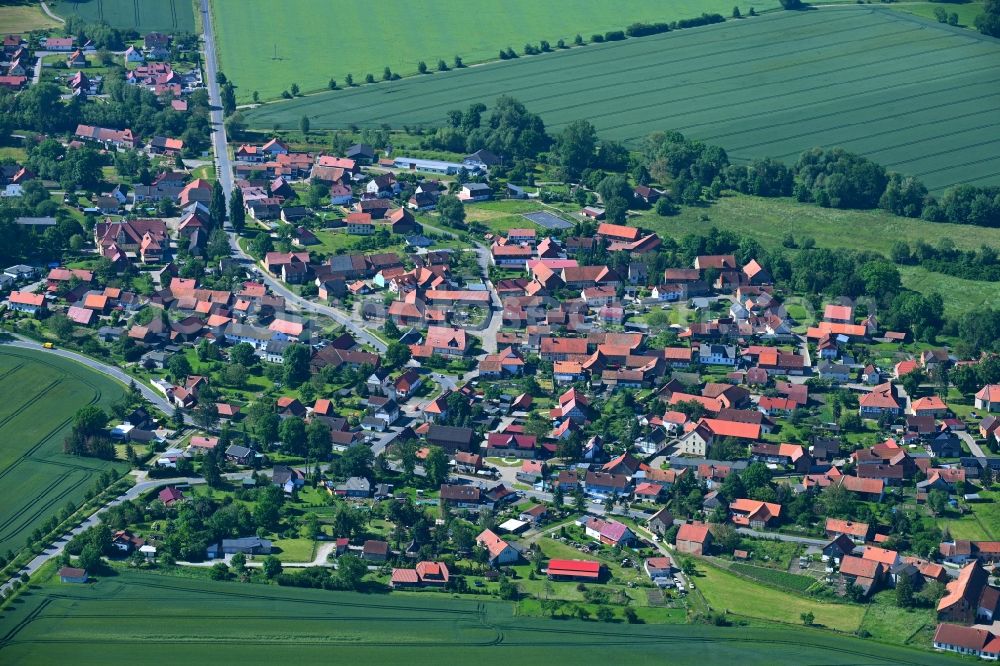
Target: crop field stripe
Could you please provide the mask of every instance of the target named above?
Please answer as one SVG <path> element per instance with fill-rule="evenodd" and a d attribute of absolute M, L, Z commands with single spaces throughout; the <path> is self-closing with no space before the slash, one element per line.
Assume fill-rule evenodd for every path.
<path fill-rule="evenodd" d="M 501 93 L 511 94 L 541 116 L 554 133 L 578 117 L 591 120 L 601 136 L 634 145 L 652 130 L 677 129 L 696 139 L 720 144 L 737 160 L 765 156 L 794 158 L 814 145 L 839 146 L 867 154 L 901 172 L 923 178 L 935 193 L 956 181 L 980 181 L 1000 168 L 1000 153 L 990 162 L 987 146 L 971 151 L 959 132 L 1000 135 L 1000 113 L 995 92 L 1000 89 L 999 44 L 917 18 L 873 8 L 841 8 L 798 13 L 791 12 L 645 38 L 573 49 L 560 53 L 309 96 L 254 109 L 246 114 L 251 127 L 294 126 L 305 113 L 314 127 L 442 125 L 446 111 L 477 100 L 489 104 Z M 949 104 L 945 139 L 939 135 L 930 114 Z M 860 123 L 866 110 L 871 121 Z M 966 164 L 957 164 L 962 150 Z"/>
<path fill-rule="evenodd" d="M 874 121 L 866 119 L 829 126 L 824 130 L 843 129 L 858 127 L 868 128 L 879 122 L 893 123 L 893 119 L 887 118 L 880 121 Z M 920 106 L 914 104 L 911 108 L 918 112 L 934 111 L 947 108 L 952 110 L 956 104 L 946 101 Z M 980 107 L 969 113 L 961 114 L 949 114 L 949 121 L 965 118 L 969 118 L 989 114 L 989 112 Z M 770 145 L 771 141 L 763 141 L 754 143 L 732 146 L 730 152 L 738 152 Z M 934 115 L 932 119 L 910 125 L 898 126 L 902 129 L 912 129 L 929 125 L 942 123 L 940 115 Z M 710 142 L 724 140 L 728 137 L 738 136 L 738 132 L 734 131 L 707 137 L 703 140 Z M 839 112 L 831 112 L 813 116 L 803 117 L 803 120 L 817 120 L 827 118 L 841 117 L 843 114 Z M 789 139 L 804 138 L 815 136 L 815 132 L 805 131 L 797 134 L 782 134 L 783 138 Z M 991 98 L 995 98 L 1000 106 L 1000 93 L 981 95 L 975 102 L 985 102 Z M 924 99 L 923 95 L 916 94 L 899 99 L 918 102 Z M 880 136 L 884 133 L 878 132 L 855 137 L 851 140 L 865 139 Z M 965 86 L 957 86 L 951 90 L 959 90 Z M 963 103 L 972 100 L 963 100 Z M 865 106 L 858 109 L 863 110 Z"/>
<path fill-rule="evenodd" d="M 873 78 L 866 75 L 833 84 L 820 84 L 802 89 L 801 92 L 828 91 L 837 86 L 851 87 L 861 83 L 871 82 Z M 766 85 L 778 86 L 779 90 L 773 94 L 756 98 L 739 105 L 752 104 L 781 98 L 786 95 L 780 91 L 780 86 L 789 84 L 790 79 Z M 857 95 L 856 91 L 854 95 L 848 94 L 835 96 L 829 100 L 816 101 L 782 109 L 785 112 L 799 108 L 812 108 L 818 103 L 826 103 L 838 101 Z M 718 95 L 725 95 L 724 91 L 698 94 L 672 100 L 672 102 L 686 102 Z M 887 86 L 872 84 L 873 92 L 883 93 L 888 90 L 911 87 L 913 83 L 900 83 Z M 726 119 L 731 122 L 740 121 L 764 115 L 766 110 L 738 116 L 727 115 Z M 702 108 L 702 113 L 719 110 L 728 111 L 736 104 L 730 102 Z M 948 61 L 940 62 L 941 66 L 967 62 L 973 58 L 960 56 Z M 988 66 L 975 70 L 963 71 L 962 75 L 984 72 L 996 72 L 996 66 Z M 663 104 L 647 104 L 649 105 L 631 107 L 629 111 L 633 112 L 642 110 L 662 108 Z M 607 129 L 619 129 L 649 122 L 645 120 L 610 126 Z M 687 116 L 683 111 L 670 115 L 656 117 L 660 121 Z M 718 121 L 703 121 L 692 125 L 684 125 L 688 128 L 717 124 Z M 604 117 L 613 117 L 620 114 L 609 112 L 602 114 L 595 114 L 590 117 L 597 120 Z M 796 77 L 796 80 L 810 80 L 815 78 L 816 73 Z M 669 90 L 670 86 L 651 89 L 648 92 L 663 92 Z M 626 100 L 629 94 L 610 98 L 610 100 Z M 553 124 L 552 128 L 557 128 L 568 123 L 568 121 Z M 905 73 L 912 70 L 909 68 L 901 68 L 898 73 Z M 913 95 L 913 97 L 926 96 L 926 93 Z M 737 81 L 742 77 L 726 77 Z M 965 85 L 981 85 L 981 83 Z M 802 120 L 809 120 L 807 116 Z M 982 54 L 987 57 L 991 54 Z"/>
<path fill-rule="evenodd" d="M 409 107 L 409 112 L 414 112 L 453 107 L 452 93 L 468 92 L 470 88 L 468 84 L 458 80 L 460 76 L 475 77 L 481 73 L 475 68 L 469 68 L 458 72 L 444 85 L 437 89 L 434 94 L 448 98 L 443 104 L 415 105 Z M 564 99 L 563 95 L 550 93 L 553 86 L 549 80 L 519 88 L 518 99 L 528 105 L 548 100 Z M 713 52 L 713 57 L 721 58 L 730 54 L 742 54 L 749 50 L 760 48 L 773 51 L 759 58 L 740 58 L 741 63 L 769 60 L 778 57 L 773 54 L 774 44 L 765 43 L 755 46 L 744 46 Z M 589 57 L 593 54 L 583 49 L 573 49 L 557 56 L 568 62 L 560 67 L 551 68 L 548 73 L 555 74 L 562 72 L 580 72 L 582 67 L 570 61 L 574 55 Z M 620 76 L 629 73 L 650 70 L 663 72 L 660 63 L 644 63 L 616 70 L 616 81 L 605 88 L 626 85 L 630 82 L 621 82 Z M 584 63 L 584 67 L 594 67 L 602 73 L 608 69 L 608 65 L 618 61 L 627 62 L 634 62 L 637 54 L 630 52 L 616 58 L 605 58 L 589 63 Z M 557 85 L 579 89 L 578 84 L 593 80 L 590 74 L 558 78 Z M 523 79 L 520 74 L 514 73 L 509 76 L 499 77 L 478 85 L 488 86 L 492 88 L 502 84 L 515 82 Z M 671 64 L 689 61 L 703 62 L 706 55 L 697 53 L 689 57 L 671 60 Z M 384 108 L 384 100 L 373 100 L 371 104 L 356 106 L 360 110 Z M 602 96 L 602 100 L 634 99 L 634 92 L 617 96 Z M 489 66 L 501 68 L 523 62 L 527 65 L 532 61 L 525 59 L 509 63 L 494 63 Z M 365 86 L 371 90 L 364 90 L 372 96 L 382 96 L 382 90 L 377 85 Z M 644 92 L 660 92 L 673 89 L 674 84 L 658 88 L 650 88 L 644 85 Z M 730 44 L 734 41 L 730 38 L 707 40 L 707 44 Z M 536 89 L 546 91 L 545 95 L 538 97 L 527 96 L 523 92 Z M 653 80 L 665 80 L 674 76 L 673 72 L 666 72 L 654 77 Z M 783 42 L 779 46 L 786 46 L 798 41 L 811 39 L 808 36 Z M 785 31 L 779 28 L 763 33 L 777 37 Z M 727 75 L 715 81 L 738 80 L 740 75 Z M 617 115 L 616 111 L 606 114 L 588 115 L 590 119 Z M 392 117 L 373 115 L 370 122 L 386 120 Z M 830 34 L 856 32 L 856 28 L 850 27 Z M 618 48 L 624 48 L 630 45 L 628 41 L 614 44 Z M 698 98 L 702 95 L 696 95 L 689 98 L 680 98 L 676 101 L 685 101 Z M 274 105 L 274 108 L 280 108 L 288 103 L 281 102 Z M 651 79 L 646 75 L 639 78 L 646 83 Z M 423 79 L 410 79 L 415 86 Z M 691 46 L 704 49 L 705 43 Z M 580 91 L 584 95 L 592 95 L 590 91 Z M 699 83 L 712 83 L 712 79 Z M 561 123 L 554 123 L 552 127 L 557 127 Z M 826 25 L 840 21 L 829 21 Z M 631 110 L 645 107 L 631 107 Z M 703 68 L 695 73 L 708 69 Z M 649 107 L 661 106 L 656 104 Z"/>
<path fill-rule="evenodd" d="M 2 399 L 5 404 L 18 403 L 16 411 L 0 419 L 0 461 L 0 542 L 12 546 L 20 542 L 32 527 L 42 522 L 68 500 L 79 501 L 89 480 L 111 466 L 108 462 L 95 459 L 83 459 L 67 456 L 61 451 L 60 438 L 72 422 L 75 409 L 86 404 L 94 405 L 124 393 L 124 386 L 70 359 L 27 350 L 2 348 L 0 352 L 6 371 L 14 370 L 16 374 L 8 374 L 4 386 L 9 389 Z M 44 383 L 42 387 L 19 391 L 20 400 L 13 400 L 14 387 L 31 386 L 18 379 L 28 368 L 33 372 L 35 381 Z"/>
<path fill-rule="evenodd" d="M 24 529 L 41 516 L 54 511 L 61 505 L 67 496 L 74 492 L 74 485 L 67 485 L 53 496 L 49 497 L 48 492 L 40 498 L 36 498 L 29 504 L 17 510 L 0 523 L 0 541 L 4 541 Z M 69 479 L 71 472 L 67 472 L 54 478 L 49 489 L 58 488 Z"/>
<path fill-rule="evenodd" d="M 511 75 L 494 78 L 482 85 L 492 88 L 502 84 L 517 82 L 523 78 L 516 70 L 518 65 L 525 68 L 534 62 L 529 56 L 513 61 L 487 64 L 483 66 L 453 70 L 441 78 L 448 82 L 435 90 L 434 94 L 449 98 L 443 104 L 453 105 L 452 93 L 469 91 L 469 83 L 463 80 L 467 78 L 479 79 L 484 69 L 489 68 L 491 73 L 503 69 L 511 70 Z M 592 66 L 603 71 L 608 69 L 608 65 L 617 62 L 633 62 L 637 55 L 631 47 L 652 47 L 659 35 L 639 40 L 618 42 L 604 46 L 602 54 L 619 49 L 630 49 L 619 57 L 603 57 L 599 60 L 582 64 L 586 67 Z M 590 58 L 594 51 L 584 47 L 541 57 L 545 58 L 556 57 L 565 65 L 549 69 L 550 73 L 580 71 L 580 65 L 573 62 L 574 58 L 584 57 Z M 290 102 L 279 102 L 259 109 L 284 109 L 290 105 L 308 107 L 310 100 L 324 95 L 315 95 Z M 366 96 L 381 97 L 384 93 L 384 86 L 375 85 L 362 86 L 354 94 L 362 99 Z M 630 71 L 659 68 L 659 64 L 642 64 L 615 71 L 617 76 Z M 377 99 L 368 104 L 361 104 L 353 107 L 361 111 L 383 107 L 385 101 Z M 727 37 L 692 45 L 693 48 L 703 48 L 707 45 L 717 44 L 731 44 L 733 40 Z M 559 77 L 559 83 L 573 84 L 590 80 L 589 75 L 573 78 Z M 423 106 L 408 106 L 409 112 L 440 108 L 439 104 Z M 551 88 L 551 83 L 543 83 L 522 87 L 519 91 L 537 88 L 547 90 Z M 431 79 L 414 77 L 403 81 L 414 86 Z M 720 56 L 730 53 L 744 52 L 747 47 L 714 52 Z M 762 34 L 777 37 L 786 32 L 780 27 Z M 702 61 L 705 54 L 696 54 L 678 61 Z M 526 98 L 519 93 L 519 99 L 537 101 L 544 98 Z M 765 44 L 753 48 L 774 48 L 774 44 Z M 853 32 L 853 27 L 836 32 Z M 679 31 L 667 34 L 672 36 L 683 34 Z M 724 28 L 729 24 L 722 24 L 714 27 Z M 840 21 L 831 19 L 826 25 Z M 375 116 L 374 122 L 385 118 Z M 649 48 L 653 51 L 659 51 L 659 45 L 655 49 Z M 748 61 L 741 58 L 741 62 Z"/>

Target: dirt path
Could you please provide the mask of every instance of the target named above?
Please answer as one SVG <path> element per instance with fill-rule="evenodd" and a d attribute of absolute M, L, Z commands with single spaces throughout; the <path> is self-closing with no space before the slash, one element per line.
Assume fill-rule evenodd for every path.
<path fill-rule="evenodd" d="M 43 0 L 40 4 L 43 11 L 46 15 L 54 20 L 64 24 L 66 23 L 65 19 L 61 18 L 52 12 L 47 5 Z"/>

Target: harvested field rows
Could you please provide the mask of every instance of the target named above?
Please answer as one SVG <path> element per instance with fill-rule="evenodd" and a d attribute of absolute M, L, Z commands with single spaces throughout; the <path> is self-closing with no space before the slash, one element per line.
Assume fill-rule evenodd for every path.
<path fill-rule="evenodd" d="M 297 127 L 302 115 L 309 115 L 313 128 L 442 125 L 447 111 L 478 101 L 490 104 L 499 94 L 510 94 L 541 115 L 553 132 L 575 119 L 591 119 L 601 135 L 637 146 L 643 137 L 656 130 L 678 129 L 693 137 L 721 145 L 737 160 L 769 156 L 793 162 L 805 148 L 842 146 L 866 154 L 891 169 L 921 177 L 936 192 L 956 183 L 1000 183 L 1000 42 L 964 30 L 877 8 L 839 7 L 807 12 L 788 12 L 557 53 L 314 95 L 260 107 L 247 115 L 252 127 Z"/>

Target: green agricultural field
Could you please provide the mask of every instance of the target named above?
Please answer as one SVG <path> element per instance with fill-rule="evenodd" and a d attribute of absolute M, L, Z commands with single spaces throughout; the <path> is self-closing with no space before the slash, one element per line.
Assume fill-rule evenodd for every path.
<path fill-rule="evenodd" d="M 117 575 L 84 585 L 60 584 L 57 579 L 42 584 L 0 614 L 0 662 L 9 665 L 69 662 L 77 664 L 106 663 L 109 650 L 140 653 L 144 663 L 315 663 L 333 658 L 339 663 L 484 663 L 497 660 L 526 665 L 560 663 L 607 664 L 609 647 L 614 650 L 616 663 L 689 665 L 731 662 L 754 666 L 781 663 L 942 665 L 960 663 L 956 658 L 924 650 L 896 647 L 799 627 L 724 628 L 707 626 L 633 625 L 514 616 L 512 604 L 426 592 L 371 595 L 232 583 L 122 571 Z"/>
<path fill-rule="evenodd" d="M 79 503 L 86 491 L 92 488 L 95 477 L 112 465 L 101 460 L 68 456 L 62 453 L 63 439 L 70 429 L 73 415 L 81 407 L 92 403 L 105 408 L 124 395 L 124 386 L 69 360 L 40 352 L 0 346 L 0 543 L 5 551 L 22 547 L 29 533 L 70 502 Z"/>
<path fill-rule="evenodd" d="M 323 93 L 260 107 L 246 114 L 252 128 L 297 127 L 303 114 L 309 116 L 313 128 L 442 125 L 447 111 L 474 102 L 492 103 L 499 94 L 510 94 L 541 115 L 553 132 L 575 119 L 591 119 L 601 135 L 637 146 L 643 137 L 656 130 L 675 129 L 702 140 L 724 146 L 735 161 L 768 156 L 794 162 L 803 149 L 840 146 L 866 154 L 892 170 L 918 176 L 935 192 L 957 183 L 994 183 L 1000 181 L 1000 58 L 1000 42 L 961 28 L 953 28 L 903 13 L 868 7 L 843 6 L 807 12 L 783 12 L 706 27 L 488 64 L 484 66 Z"/>
<path fill-rule="evenodd" d="M 367 4 L 342 2 L 332 5 L 324 0 L 286 0 L 280 3 L 256 3 L 252 11 L 247 11 L 247 0 L 211 0 L 217 46 L 223 71 L 238 84 L 238 99 L 249 102 L 253 90 L 258 90 L 263 99 L 276 98 L 294 82 L 304 91 L 325 89 L 331 76 L 342 84 L 348 72 L 360 83 L 369 72 L 379 79 L 385 66 L 404 76 L 416 73 L 421 60 L 433 71 L 441 58 L 450 66 L 458 54 L 466 65 L 497 59 L 499 49 L 510 47 L 521 54 L 525 44 L 548 40 L 554 49 L 559 38 L 571 44 L 577 33 L 589 41 L 591 34 L 623 29 L 635 21 L 667 21 L 695 17 L 707 11 L 730 16 L 735 3 L 746 14 L 751 4 L 721 0 L 630 0 L 622 4 L 599 0 L 518 0 L 470 5 L 454 0 L 425 0 L 418 2 L 383 0 L 374 14 Z M 753 5 L 757 11 L 779 7 L 778 0 L 763 0 Z"/>
<path fill-rule="evenodd" d="M 89 22 L 103 21 L 114 27 L 124 29 L 133 29 L 141 33 L 150 31 L 195 32 L 195 21 L 193 0 L 58 0 L 47 4 L 55 13 L 65 18 L 77 16 Z"/>

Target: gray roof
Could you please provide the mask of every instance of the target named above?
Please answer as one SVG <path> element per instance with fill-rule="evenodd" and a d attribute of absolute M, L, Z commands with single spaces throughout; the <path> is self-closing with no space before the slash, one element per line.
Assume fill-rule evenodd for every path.
<path fill-rule="evenodd" d="M 231 456 L 237 458 L 244 458 L 253 453 L 252 449 L 239 445 L 230 445 L 225 452 L 227 456 Z"/>
<path fill-rule="evenodd" d="M 278 355 L 282 355 L 284 352 L 292 343 L 291 341 L 279 340 L 271 340 L 267 342 L 264 353 Z"/>
<path fill-rule="evenodd" d="M 268 329 L 260 328 L 233 321 L 227 326 L 225 334 L 230 336 L 255 339 L 260 340 L 270 340 L 273 336 L 273 332 Z"/>
<path fill-rule="evenodd" d="M 256 536 L 244 537 L 232 539 L 223 539 L 222 544 L 223 548 L 257 548 L 259 547 L 270 548 L 271 544 L 270 540 L 260 538 Z"/>
<path fill-rule="evenodd" d="M 367 492 L 370 491 L 371 487 L 369 480 L 363 477 L 350 477 L 343 483 L 336 486 L 340 490 L 350 490 L 363 491 Z"/>
<path fill-rule="evenodd" d="M 56 218 L 52 217 L 18 217 L 15 221 L 18 225 L 31 226 L 53 226 L 57 224 Z"/>

